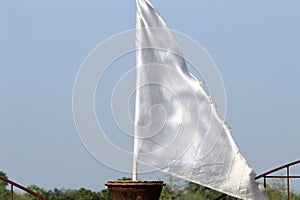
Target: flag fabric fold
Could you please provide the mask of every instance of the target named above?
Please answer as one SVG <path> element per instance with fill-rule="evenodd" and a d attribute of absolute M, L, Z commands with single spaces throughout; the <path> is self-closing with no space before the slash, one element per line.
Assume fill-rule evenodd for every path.
<path fill-rule="evenodd" d="M 134 155 L 137 161 L 162 171 L 230 195 L 239 198 L 260 200 L 267 199 L 265 192 L 258 185 L 254 180 L 255 176 L 253 169 L 249 167 L 245 158 L 239 151 L 225 123 L 221 120 L 211 99 L 203 89 L 199 81 L 189 72 L 182 52 L 175 39 L 163 20 L 148 0 L 136 0 L 137 5 L 136 40 L 137 83 L 135 114 L 135 136 Z"/>

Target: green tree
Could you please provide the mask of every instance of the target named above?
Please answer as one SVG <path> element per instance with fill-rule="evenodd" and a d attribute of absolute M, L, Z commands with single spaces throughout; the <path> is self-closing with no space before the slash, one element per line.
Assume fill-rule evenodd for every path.
<path fill-rule="evenodd" d="M 9 190 L 6 189 L 8 188 L 6 188 L 8 184 L 5 182 L 1 180 L 0 181 L 0 199 L 3 200 L 9 200 L 10 198 L 10 194 Z M 4 172 L 0 171 L 0 176 L 7 179 L 8 178 L 6 174 Z"/>
<path fill-rule="evenodd" d="M 32 185 L 28 186 L 28 189 L 40 195 L 41 195 L 41 196 L 46 198 L 48 195 L 48 191 L 46 189 L 38 187 L 37 185 Z M 30 194 L 26 194 L 27 196 L 32 198 L 33 199 L 37 199 L 34 197 Z"/>
<path fill-rule="evenodd" d="M 106 189 L 105 189 L 101 191 L 99 195 L 100 195 L 100 200 L 110 200 L 111 199 L 110 196 L 109 191 Z"/>
<path fill-rule="evenodd" d="M 81 188 L 77 190 L 73 190 L 61 188 L 61 189 L 54 188 L 53 190 L 47 190 L 43 188 L 41 188 L 36 185 L 31 185 L 27 188 L 38 194 L 44 197 L 48 200 L 110 200 L 109 192 L 105 189 L 100 192 L 96 192 L 83 188 Z M 6 189 L 7 185 L 8 184 L 0 180 L 0 200 L 9 200 L 10 198 L 10 191 Z M 14 200 L 36 200 L 36 197 L 35 197 L 28 193 L 16 193 L 15 191 L 14 196 Z M 0 171 L 0 176 L 6 178 L 8 178 L 7 177 L 5 173 Z M 131 179 L 123 177 L 122 180 L 129 180 Z"/>
<path fill-rule="evenodd" d="M 71 199 L 82 200 L 100 200 L 100 195 L 97 193 L 87 189 L 81 188 L 79 190 L 75 190 L 70 193 L 70 195 Z"/>
<path fill-rule="evenodd" d="M 267 192 L 269 199 L 274 200 L 285 200 L 288 198 L 287 193 L 287 188 L 285 179 L 275 179 L 269 182 L 271 183 L 267 185 Z M 293 200 L 300 200 L 300 194 L 292 190 L 290 192 L 290 199 Z"/>
<path fill-rule="evenodd" d="M 161 195 L 160 200 L 213 200 L 221 196 L 223 194 L 221 193 L 216 191 L 200 185 L 191 182 L 183 181 L 179 179 L 169 176 L 169 180 L 167 181 L 166 185 L 163 189 Z M 228 196 L 224 196 L 221 200 L 237 200 L 236 198 Z"/>
<path fill-rule="evenodd" d="M 275 180 L 272 180 L 268 186 L 267 184 L 267 193 L 269 198 L 273 200 L 280 200 L 287 199 L 286 192 L 287 191 L 286 188 L 284 181 L 284 179 L 279 179 Z"/>
<path fill-rule="evenodd" d="M 164 186 L 161 193 L 160 200 L 182 200 L 184 194 L 183 185 L 180 181 L 180 180 L 171 176 L 169 176 L 168 183 L 167 181 L 166 186 Z"/>
<path fill-rule="evenodd" d="M 186 200 L 212 200 L 217 198 L 221 196 L 223 194 L 221 193 L 201 185 L 190 182 L 186 182 L 185 189 L 185 195 L 183 199 Z M 236 200 L 236 198 L 229 196 L 225 196 L 221 199 L 224 200 Z"/>
<path fill-rule="evenodd" d="M 128 180 L 132 180 L 132 178 L 124 177 L 122 178 L 117 180 L 124 180 L 124 181 Z"/>

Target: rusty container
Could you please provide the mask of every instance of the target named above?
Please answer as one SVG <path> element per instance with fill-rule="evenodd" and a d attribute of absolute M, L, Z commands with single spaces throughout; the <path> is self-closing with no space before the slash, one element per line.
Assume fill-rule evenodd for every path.
<path fill-rule="evenodd" d="M 166 185 L 161 181 L 143 181 L 137 180 L 139 181 L 123 180 L 119 180 L 117 181 L 109 181 L 105 184 L 108 188 L 112 200 L 159 200 L 160 194 L 162 190 L 162 187 Z"/>

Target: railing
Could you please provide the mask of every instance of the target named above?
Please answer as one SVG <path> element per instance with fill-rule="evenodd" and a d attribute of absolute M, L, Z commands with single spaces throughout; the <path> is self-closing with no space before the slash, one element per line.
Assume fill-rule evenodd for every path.
<path fill-rule="evenodd" d="M 293 162 L 292 162 L 288 164 L 282 166 L 269 171 L 260 175 L 255 178 L 256 180 L 262 178 L 264 179 L 264 186 L 266 189 L 267 183 L 267 178 L 286 178 L 287 180 L 287 188 L 288 200 L 290 200 L 290 179 L 295 178 L 300 178 L 300 176 L 291 176 L 290 173 L 290 167 L 292 166 L 300 163 L 300 160 L 297 161 Z M 280 170 L 285 169 L 286 167 L 286 175 L 269 175 Z"/>
<path fill-rule="evenodd" d="M 300 176 L 291 176 L 290 173 L 290 167 L 292 166 L 300 163 L 300 160 L 298 160 L 282 166 L 269 171 L 260 175 L 255 178 L 255 180 L 262 178 L 264 179 L 264 184 L 263 182 L 265 189 L 267 185 L 267 178 L 286 178 L 287 180 L 287 188 L 288 200 L 290 200 L 290 179 L 296 178 L 300 178 Z M 286 175 L 269 175 L 280 170 L 285 169 L 286 167 Z M 228 195 L 224 194 L 219 197 L 214 200 L 220 200 L 227 196 Z"/>
<path fill-rule="evenodd" d="M 10 184 L 10 200 L 13 200 L 14 192 L 13 193 L 13 188 L 16 187 L 34 196 L 39 200 L 45 200 L 47 199 L 34 192 L 25 187 L 21 186 L 21 185 L 9 180 L 5 178 L 0 176 L 0 180 L 1 180 L 9 184 Z"/>

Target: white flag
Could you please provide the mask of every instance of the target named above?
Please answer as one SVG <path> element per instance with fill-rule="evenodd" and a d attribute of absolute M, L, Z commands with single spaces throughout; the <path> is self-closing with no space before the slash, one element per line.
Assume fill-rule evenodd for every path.
<path fill-rule="evenodd" d="M 213 104 L 196 78 L 188 70 L 183 55 L 174 38 L 164 22 L 148 0 L 137 0 L 137 30 L 136 35 L 137 57 L 137 85 L 135 119 L 135 145 L 134 150 L 137 161 L 157 169 L 230 195 L 239 198 L 260 200 L 267 199 L 265 194 L 254 180 L 255 174 L 239 151 L 233 140 L 227 127 L 219 117 Z"/>

